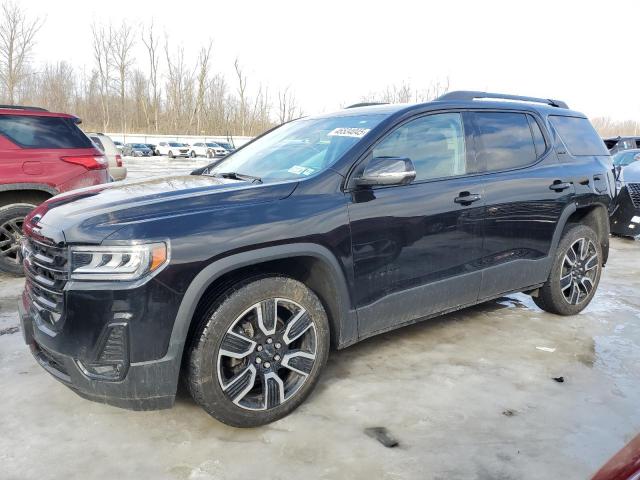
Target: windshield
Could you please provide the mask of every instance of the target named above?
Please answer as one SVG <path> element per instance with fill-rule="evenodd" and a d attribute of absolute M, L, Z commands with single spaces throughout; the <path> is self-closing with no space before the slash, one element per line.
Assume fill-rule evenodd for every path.
<path fill-rule="evenodd" d="M 169 146 L 174 147 L 181 147 L 184 146 L 180 143 L 173 142 L 169 142 Z"/>
<path fill-rule="evenodd" d="M 233 147 L 228 143 L 219 143 L 218 145 L 226 149 L 233 149 Z"/>
<path fill-rule="evenodd" d="M 134 149 L 135 148 L 139 148 L 146 149 L 147 147 L 146 145 L 142 144 L 133 144 Z"/>
<path fill-rule="evenodd" d="M 374 127 L 384 119 L 387 115 L 356 115 L 303 119 L 288 123 L 241 149 L 225 160 L 216 165 L 210 174 L 233 172 L 258 177 L 264 180 L 286 180 L 306 177 L 327 169 Z"/>
<path fill-rule="evenodd" d="M 215 143 L 206 143 L 206 146 L 214 148 L 217 147 L 219 147 L 219 145 Z"/>

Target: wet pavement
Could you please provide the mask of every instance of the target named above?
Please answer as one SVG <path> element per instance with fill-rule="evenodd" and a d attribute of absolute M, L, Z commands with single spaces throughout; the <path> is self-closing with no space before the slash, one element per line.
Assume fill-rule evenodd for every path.
<path fill-rule="evenodd" d="M 289 478 L 364 479 L 585 479 L 640 430 L 640 242 L 613 238 L 610 259 L 594 301 L 583 313 L 573 317 L 559 317 L 540 311 L 527 295 L 517 294 L 370 339 L 332 355 L 318 387 L 306 403 L 289 417 L 266 427 L 244 430 L 229 428 L 208 417 L 181 389 L 174 409 L 154 412 L 133 412 L 85 401 L 54 380 L 37 365 L 15 328 L 17 321 L 16 303 L 23 281 L 0 275 L 0 479 L 94 478 L 211 479 Z M 394 448 L 386 448 L 364 430 L 382 426 L 399 444 Z M 191 169 L 195 162 L 179 159 L 180 168 Z M 552 378 L 563 377 L 563 384 Z"/>

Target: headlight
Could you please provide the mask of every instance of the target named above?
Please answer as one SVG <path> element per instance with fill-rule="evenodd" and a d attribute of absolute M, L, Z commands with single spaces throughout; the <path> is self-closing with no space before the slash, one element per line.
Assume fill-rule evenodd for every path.
<path fill-rule="evenodd" d="M 70 248 L 71 269 L 70 274 L 71 279 L 101 281 L 121 280 L 125 281 L 136 280 L 154 272 L 158 273 L 160 268 L 167 264 L 170 258 L 170 249 L 168 243 L 161 242 L 157 243 L 121 246 L 75 246 Z"/>

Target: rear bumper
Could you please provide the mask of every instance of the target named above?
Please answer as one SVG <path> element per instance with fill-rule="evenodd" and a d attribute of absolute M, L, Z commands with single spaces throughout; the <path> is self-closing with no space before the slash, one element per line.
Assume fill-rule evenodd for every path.
<path fill-rule="evenodd" d="M 25 341 L 37 362 L 52 376 L 82 397 L 97 402 L 134 410 L 152 410 L 170 408 L 174 403 L 180 363 L 179 359 L 163 357 L 157 360 L 126 364 L 126 373 L 121 380 L 113 381 L 92 379 L 79 360 L 71 356 L 56 351 L 50 346 L 38 341 L 40 334 L 38 327 L 29 311 L 29 301 L 24 293 L 18 305 L 21 330 Z"/>
<path fill-rule="evenodd" d="M 126 178 L 127 174 L 127 168 L 125 167 L 109 167 L 109 172 L 112 178 L 116 181 L 124 180 Z"/>

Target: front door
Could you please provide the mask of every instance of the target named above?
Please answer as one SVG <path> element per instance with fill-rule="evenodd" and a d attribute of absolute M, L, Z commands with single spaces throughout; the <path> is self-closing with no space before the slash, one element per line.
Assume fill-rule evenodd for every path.
<path fill-rule="evenodd" d="M 464 122 L 459 112 L 449 112 L 422 116 L 400 125 L 373 148 L 368 157 L 396 157 L 409 158 L 416 168 L 416 178 L 410 185 L 356 189 L 350 192 L 349 214 L 352 232 L 356 300 L 360 336 L 367 336 L 460 305 L 476 302 L 481 279 L 480 264 L 484 202 L 482 178 L 475 175 L 475 157 L 466 146 Z"/>

